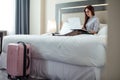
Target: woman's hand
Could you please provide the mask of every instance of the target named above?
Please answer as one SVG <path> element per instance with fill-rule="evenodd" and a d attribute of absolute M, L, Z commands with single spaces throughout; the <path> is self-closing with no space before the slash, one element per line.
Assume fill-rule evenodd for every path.
<path fill-rule="evenodd" d="M 92 34 L 98 34 L 96 32 L 92 30 L 92 31 L 89 32 Z"/>
<path fill-rule="evenodd" d="M 83 27 L 82 28 L 83 30 L 87 30 Z"/>

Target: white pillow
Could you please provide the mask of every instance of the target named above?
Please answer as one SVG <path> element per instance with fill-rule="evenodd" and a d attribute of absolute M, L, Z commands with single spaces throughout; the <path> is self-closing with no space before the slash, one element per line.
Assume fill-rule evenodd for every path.
<path fill-rule="evenodd" d="M 98 33 L 98 35 L 107 35 L 107 27 L 108 29 L 107 24 L 100 24 L 100 29 Z"/>
<path fill-rule="evenodd" d="M 60 34 L 64 34 L 68 33 L 72 31 L 70 27 L 72 27 L 68 24 L 70 23 L 65 22 L 62 27 L 62 28 L 59 33 Z"/>
<path fill-rule="evenodd" d="M 105 24 L 102 24 L 101 22 L 100 27 L 101 30 L 103 27 L 107 27 L 109 25 Z"/>

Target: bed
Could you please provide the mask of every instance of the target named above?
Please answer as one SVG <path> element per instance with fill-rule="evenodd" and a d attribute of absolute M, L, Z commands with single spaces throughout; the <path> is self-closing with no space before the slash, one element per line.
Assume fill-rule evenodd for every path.
<path fill-rule="evenodd" d="M 105 63 L 106 42 L 107 37 L 105 28 L 102 28 L 98 34 L 96 35 L 91 35 L 87 34 L 72 36 L 51 36 L 53 35 L 48 33 L 41 35 L 19 35 L 5 36 L 3 39 L 3 43 L 2 52 L 0 58 L 0 68 L 5 68 L 6 70 L 6 63 L 7 49 L 7 45 L 10 43 L 17 43 L 18 41 L 22 41 L 26 43 L 30 43 L 32 47 L 32 55 L 31 74 L 29 74 L 33 77 L 46 79 L 57 80 L 100 80 L 102 70 L 103 70 Z M 83 1 L 79 1 L 77 2 L 72 2 L 68 3 L 56 4 L 56 14 L 57 28 L 56 33 L 58 33 L 60 28 L 61 27 L 57 25 L 60 25 L 59 22 L 61 19 L 58 20 L 58 12 L 60 9 L 61 8 L 60 5 L 64 5 L 66 7 L 74 6 L 78 6 L 78 2 L 80 6 L 84 4 L 85 5 L 90 4 L 98 4 L 98 2 L 101 4 L 105 1 L 95 2 L 87 1 L 87 4 Z M 102 9 L 100 8 L 97 9 L 99 10 L 105 10 L 102 5 Z M 76 3 L 77 5 L 74 4 Z M 80 10 L 82 9 L 81 7 Z"/>
<path fill-rule="evenodd" d="M 53 80 L 75 80 L 86 80 L 86 78 L 92 80 L 97 79 L 99 80 L 100 76 L 100 72 L 105 63 L 105 48 L 106 43 L 104 43 L 106 37 L 102 36 L 84 35 L 74 36 L 68 37 L 64 36 L 58 37 L 60 36 L 54 36 L 46 34 L 47 35 L 40 35 L 42 36 L 34 35 L 20 35 L 8 36 L 4 37 L 3 44 L 3 49 L 0 60 L 3 68 L 6 68 L 6 61 L 7 49 L 7 45 L 10 43 L 17 43 L 18 41 L 22 41 L 28 43 L 30 43 L 32 47 L 32 64 L 31 75 L 35 77 L 49 78 Z"/>

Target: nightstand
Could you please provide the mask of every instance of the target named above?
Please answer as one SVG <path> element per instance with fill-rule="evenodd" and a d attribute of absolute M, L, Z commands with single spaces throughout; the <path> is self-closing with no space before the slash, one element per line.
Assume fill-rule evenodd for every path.
<path fill-rule="evenodd" d="M 7 35 L 7 31 L 0 31 L 0 55 L 2 51 L 2 44 L 3 36 Z"/>

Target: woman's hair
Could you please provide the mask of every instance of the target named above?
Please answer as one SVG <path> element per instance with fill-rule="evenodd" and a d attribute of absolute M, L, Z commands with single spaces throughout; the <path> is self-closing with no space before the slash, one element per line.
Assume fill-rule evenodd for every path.
<path fill-rule="evenodd" d="M 90 10 L 93 16 L 95 15 L 94 11 L 94 7 L 90 5 L 89 5 L 85 7 L 84 11 L 85 15 L 85 19 L 83 27 L 86 29 L 86 24 L 89 18 L 86 14 L 85 10 L 88 9 Z"/>

